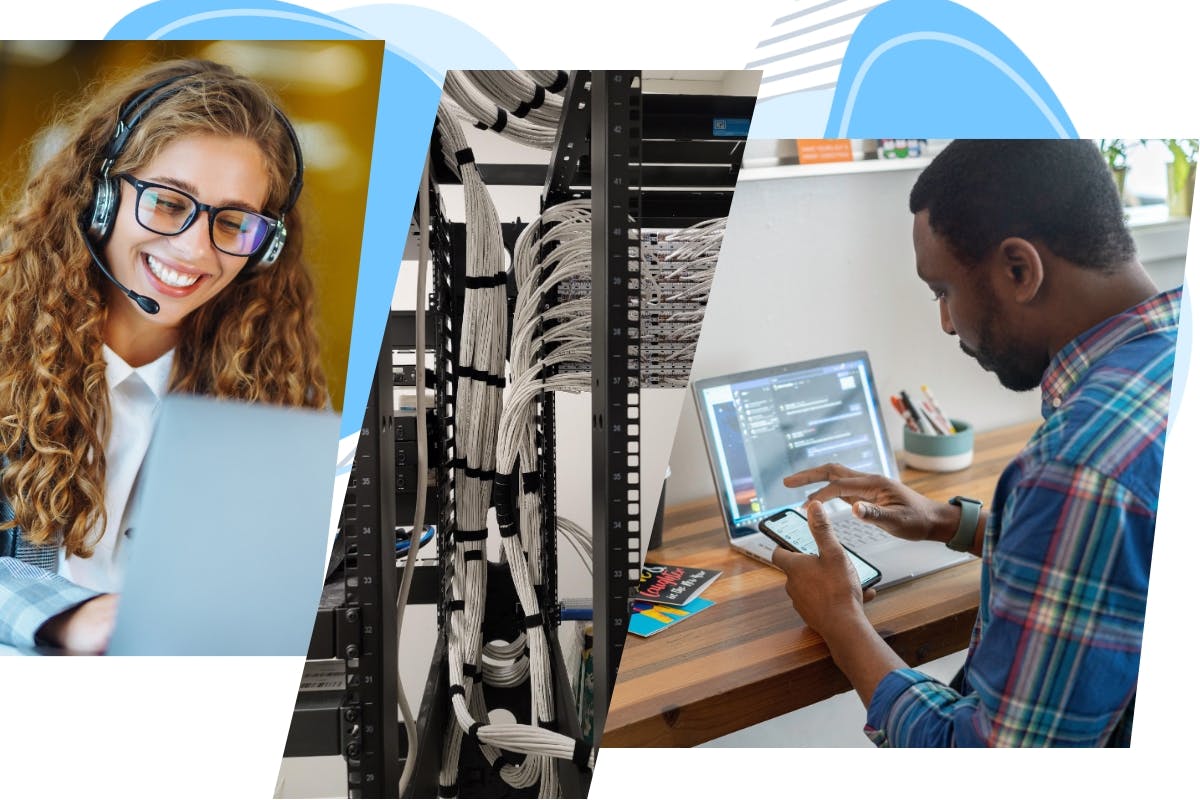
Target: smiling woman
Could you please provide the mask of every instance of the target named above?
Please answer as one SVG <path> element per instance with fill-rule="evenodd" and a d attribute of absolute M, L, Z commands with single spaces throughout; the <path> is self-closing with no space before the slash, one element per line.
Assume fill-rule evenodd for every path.
<path fill-rule="evenodd" d="M 115 283 L 106 288 L 110 299 L 105 335 L 111 347 L 118 340 L 137 361 L 151 360 L 174 345 L 179 326 L 188 315 L 222 292 L 242 271 L 251 255 L 259 251 L 277 222 L 257 212 L 264 207 L 269 179 L 261 148 L 254 141 L 241 137 L 193 134 L 168 143 L 153 160 L 137 170 L 147 181 L 122 172 L 121 203 L 128 211 L 119 215 L 105 249 L 105 260 L 118 281 L 141 295 L 154 297 L 160 306 L 156 313 L 148 314 L 136 304 L 115 301 L 121 294 Z M 221 207 L 202 203 L 182 188 L 217 201 Z"/>
<path fill-rule="evenodd" d="M 313 284 L 301 258 L 300 219 L 294 206 L 302 183 L 303 162 L 297 136 L 273 97 L 257 83 L 213 62 L 191 60 L 160 63 L 93 92 L 65 119 L 66 141 L 33 176 L 18 207 L 0 226 L 0 643 L 58 645 L 74 651 L 103 651 L 123 577 L 125 512 L 146 450 L 160 397 L 174 391 L 294 406 L 323 407 L 328 401 L 313 318 Z"/>

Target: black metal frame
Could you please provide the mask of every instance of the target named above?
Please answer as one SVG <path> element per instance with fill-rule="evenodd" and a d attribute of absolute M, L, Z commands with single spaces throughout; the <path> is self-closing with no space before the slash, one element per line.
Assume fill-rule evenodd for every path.
<path fill-rule="evenodd" d="M 371 797 L 390 796 L 398 785 L 402 762 L 395 756 L 400 750 L 396 685 L 389 677 L 397 675 L 397 650 L 394 645 L 396 624 L 395 509 L 391 496 L 395 480 L 391 349 L 384 346 L 380 356 L 355 457 L 354 474 L 343 509 L 342 532 L 346 550 L 345 573 L 345 605 L 339 610 L 341 621 L 357 630 L 359 642 L 346 644 L 340 655 L 346 663 L 346 695 L 342 712 L 342 753 L 347 758 L 349 796 Z"/>
<path fill-rule="evenodd" d="M 633 587 L 640 573 L 640 321 L 640 279 L 641 265 L 639 176 L 641 112 L 640 71 L 597 71 L 592 73 L 591 156 L 592 177 L 592 352 L 593 613 L 594 731 L 602 733 L 625 639 Z"/>

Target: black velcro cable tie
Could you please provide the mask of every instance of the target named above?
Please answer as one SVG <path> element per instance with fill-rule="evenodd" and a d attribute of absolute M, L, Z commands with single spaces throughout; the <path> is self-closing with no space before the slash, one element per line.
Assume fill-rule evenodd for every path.
<path fill-rule="evenodd" d="M 454 154 L 455 160 L 459 166 L 463 166 L 467 164 L 474 163 L 475 159 L 472 148 L 468 147 L 457 151 Z"/>
<path fill-rule="evenodd" d="M 501 388 L 505 388 L 506 382 L 504 375 L 497 375 L 480 370 L 476 370 L 470 366 L 464 365 L 457 365 L 454 371 L 456 377 L 469 379 L 484 383 L 490 386 Z"/>
<path fill-rule="evenodd" d="M 485 123 L 481 122 L 475 122 L 473 126 L 480 130 L 487 130 L 489 126 Z"/>
<path fill-rule="evenodd" d="M 467 733 L 468 738 L 477 743 L 479 743 L 478 734 L 478 730 L 482 727 L 482 723 L 478 722 L 474 722 L 470 727 Z"/>
<path fill-rule="evenodd" d="M 546 87 L 547 91 L 554 93 L 560 92 L 566 88 L 569 78 L 569 76 L 567 72 L 560 70 L 555 80 L 550 86 Z"/>
<path fill-rule="evenodd" d="M 454 534 L 456 543 L 461 543 L 481 541 L 486 541 L 489 531 L 485 528 L 474 530 L 456 530 Z"/>
<path fill-rule="evenodd" d="M 583 739 L 577 739 L 575 745 L 574 752 L 572 760 L 580 769 L 584 770 L 588 769 L 588 763 L 591 752 L 591 747 L 587 741 Z"/>
<path fill-rule="evenodd" d="M 527 102 L 522 101 L 512 113 L 515 117 L 520 118 L 526 117 L 533 107 Z"/>
<path fill-rule="evenodd" d="M 502 538 L 507 538 L 518 535 L 520 532 L 519 526 L 514 523 L 510 522 L 508 523 L 499 525 L 499 531 Z"/>
<path fill-rule="evenodd" d="M 527 630 L 532 628 L 541 627 L 546 622 L 544 612 L 527 615 L 524 619 L 524 625 Z"/>
<path fill-rule="evenodd" d="M 536 109 L 541 107 L 544 103 L 546 95 L 546 90 L 539 85 L 535 85 L 534 98 L 529 102 L 530 109 Z"/>
<path fill-rule="evenodd" d="M 466 697 L 465 691 L 465 687 L 460 684 L 455 684 L 449 687 L 449 695 L 452 699 L 456 695 L 460 695 Z"/>
<path fill-rule="evenodd" d="M 552 721 L 543 720 L 539 718 L 537 721 L 537 726 L 544 729 L 551 730 L 556 730 L 556 724 Z"/>
<path fill-rule="evenodd" d="M 441 798 L 453 798 L 457 797 L 459 791 L 459 787 L 457 782 L 450 784 L 439 784 L 438 789 L 438 796 Z"/>
<path fill-rule="evenodd" d="M 465 552 L 463 557 L 464 561 L 481 560 L 483 559 L 483 550 L 469 550 Z"/>
<path fill-rule="evenodd" d="M 450 612 L 459 611 L 465 611 L 465 600 L 461 599 L 453 600 L 448 603 L 448 608 Z M 475 552 L 481 552 L 480 550 Z"/>
<path fill-rule="evenodd" d="M 535 494 L 541 489 L 541 477 L 540 473 L 536 471 L 531 472 L 526 472 L 521 474 L 522 489 L 525 494 Z"/>
<path fill-rule="evenodd" d="M 465 456 L 452 460 L 450 466 L 454 469 L 462 469 L 467 477 L 487 481 L 491 481 L 495 479 L 495 470 L 485 470 L 481 468 L 476 468 L 468 466 Z"/>
<path fill-rule="evenodd" d="M 479 673 L 478 668 L 473 664 L 463 664 L 462 671 L 465 678 L 474 679 Z"/>
<path fill-rule="evenodd" d="M 465 276 L 465 287 L 468 289 L 481 289 L 503 287 L 507 285 L 507 273 L 502 271 L 491 275 L 479 276 Z"/>
<path fill-rule="evenodd" d="M 491 130 L 499 133 L 506 127 L 508 115 L 504 109 L 496 108 L 496 114 L 497 118 L 495 123 L 490 126 Z"/>

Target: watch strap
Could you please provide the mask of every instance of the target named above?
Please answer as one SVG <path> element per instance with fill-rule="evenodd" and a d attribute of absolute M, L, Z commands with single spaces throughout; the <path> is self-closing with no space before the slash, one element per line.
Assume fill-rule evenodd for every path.
<path fill-rule="evenodd" d="M 963 552 L 969 551 L 974 544 L 977 527 L 982 508 L 982 502 L 976 499 L 960 496 L 955 496 L 948 503 L 958 506 L 962 511 L 958 529 L 954 535 L 947 543 L 947 547 L 953 550 Z"/>

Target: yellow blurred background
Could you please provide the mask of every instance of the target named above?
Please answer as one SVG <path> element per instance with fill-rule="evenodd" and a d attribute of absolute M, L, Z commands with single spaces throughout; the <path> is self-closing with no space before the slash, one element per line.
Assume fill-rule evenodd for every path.
<path fill-rule="evenodd" d="M 223 63 L 265 84 L 276 93 L 301 142 L 305 161 L 304 188 L 298 205 L 305 221 L 305 255 L 318 291 L 318 328 L 322 341 L 322 359 L 334 410 L 341 410 L 353 314 L 384 43 L 371 41 L 301 42 L 147 42 L 125 41 L 53 42 L 0 42 L 0 152 L 5 160 L 0 179 L 0 214 L 5 214 L 27 180 L 36 142 L 44 138 L 60 107 L 74 102 L 89 84 L 163 59 L 197 57 Z"/>

